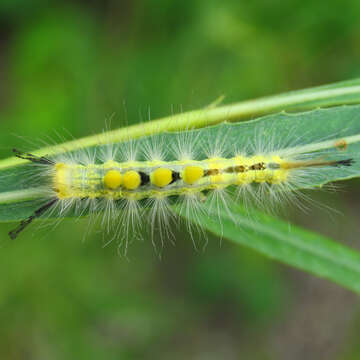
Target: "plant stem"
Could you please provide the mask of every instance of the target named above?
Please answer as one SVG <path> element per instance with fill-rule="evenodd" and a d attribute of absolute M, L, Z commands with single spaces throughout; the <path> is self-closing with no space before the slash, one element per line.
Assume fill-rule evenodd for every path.
<path fill-rule="evenodd" d="M 218 107 L 211 107 L 170 116 L 142 124 L 138 124 L 127 127 L 114 130 L 53 146 L 40 149 L 32 153 L 38 156 L 54 155 L 84 148 L 108 143 L 125 141 L 164 132 L 182 131 L 188 129 L 200 128 L 220 123 L 225 121 L 229 121 L 233 122 L 256 117 L 263 115 L 286 110 L 303 109 L 313 109 L 320 106 L 330 106 L 342 104 L 360 103 L 360 80 L 354 80 L 349 82 L 344 82 L 327 86 L 292 92 L 286 94 L 256 99 Z M 12 157 L 0 161 L 0 170 L 25 163 L 25 160 Z"/>

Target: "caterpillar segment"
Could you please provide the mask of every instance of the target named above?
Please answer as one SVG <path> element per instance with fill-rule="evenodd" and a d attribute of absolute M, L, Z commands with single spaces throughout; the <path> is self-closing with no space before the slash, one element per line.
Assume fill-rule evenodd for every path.
<path fill-rule="evenodd" d="M 119 163 L 112 161 L 97 165 L 77 165 L 58 163 L 54 166 L 53 185 L 59 199 L 78 198 L 99 198 L 104 197 L 116 200 L 123 198 L 139 200 L 147 198 L 174 196 L 223 188 L 233 185 L 239 186 L 254 183 L 262 183 L 277 184 L 286 181 L 290 170 L 282 166 L 283 160 L 277 156 L 268 157 L 258 156 L 248 158 L 238 156 L 230 159 L 222 158 L 216 158 L 199 161 L 183 161 L 163 162 L 159 161 L 153 162 L 137 162 Z"/>

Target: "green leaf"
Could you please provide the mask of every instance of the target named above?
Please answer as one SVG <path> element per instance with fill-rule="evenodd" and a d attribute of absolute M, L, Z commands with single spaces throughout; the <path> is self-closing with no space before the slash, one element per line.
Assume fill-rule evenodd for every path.
<path fill-rule="evenodd" d="M 200 224 L 218 236 L 226 238 L 238 244 L 246 246 L 266 256 L 332 281 L 360 294 L 360 253 L 322 236 L 289 224 L 267 215 L 253 211 L 249 214 L 239 206 L 232 204 L 229 209 L 221 208 L 219 217 L 211 217 L 200 214 L 192 219 L 195 223 Z M 228 210 L 236 214 L 237 227 L 229 216 Z M 221 220 L 222 226 L 218 226 Z"/>
<path fill-rule="evenodd" d="M 335 167 L 323 172 L 314 173 L 302 187 L 319 187 L 331 181 L 336 181 L 360 176 L 360 106 L 343 106 L 307 112 L 290 114 L 284 112 L 245 122 L 236 123 L 237 120 L 285 108 L 289 109 L 304 108 L 317 104 L 330 105 L 346 102 L 360 102 L 360 80 L 344 83 L 238 104 L 215 108 L 211 106 L 205 109 L 164 119 L 113 131 L 107 133 L 36 151 L 37 155 L 57 154 L 65 149 L 75 154 L 85 149 L 90 152 L 108 142 L 118 143 L 119 146 L 126 146 L 128 140 L 136 141 L 141 148 L 147 140 L 145 136 L 161 137 L 164 144 L 171 144 L 179 135 L 175 132 L 192 128 L 196 130 L 187 131 L 187 140 L 191 143 L 198 139 L 206 139 L 210 145 L 224 135 L 228 151 L 245 149 L 249 143 L 258 140 L 279 155 L 297 155 L 315 153 L 327 159 L 343 159 L 352 158 L 356 161 L 352 167 Z M 270 257 L 334 281 L 359 293 L 360 255 L 356 252 L 321 236 L 293 227 L 288 231 L 288 224 L 259 213 L 255 217 L 261 221 L 254 221 L 237 205 L 229 204 L 229 212 L 221 208 L 219 214 L 222 225 L 215 219 L 199 214 L 200 218 L 189 220 L 200 221 L 202 226 L 215 233 L 252 248 Z M 0 161 L 0 221 L 16 221 L 30 215 L 42 202 L 43 193 L 36 166 L 14 158 Z M 237 218 L 241 231 L 231 220 L 228 212 Z M 343 147 L 336 146 L 338 142 L 347 144 Z M 200 153 L 200 158 L 206 156 Z"/>
<path fill-rule="evenodd" d="M 333 167 L 322 173 L 317 171 L 309 177 L 307 184 L 302 184 L 302 188 L 320 187 L 328 182 L 342 180 L 360 176 L 360 123 L 359 119 L 360 105 L 337 107 L 302 113 L 292 114 L 282 113 L 271 115 L 251 121 L 238 123 L 225 123 L 187 132 L 187 141 L 193 143 L 203 140 L 210 144 L 214 144 L 222 137 L 226 138 L 226 150 L 230 153 L 234 153 L 234 149 L 240 151 L 247 148 L 250 142 L 260 142 L 268 149 L 274 148 L 274 153 L 281 155 L 298 155 L 319 152 L 319 157 L 324 157 L 328 160 L 333 160 L 352 158 L 356 162 L 350 167 Z M 23 165 L 0 168 L 0 220 L 5 221 L 19 220 L 19 210 L 15 208 L 17 203 L 24 203 L 18 207 L 26 206 L 31 212 L 31 200 L 43 197 L 44 191 L 39 185 L 40 178 L 36 176 L 38 169 L 32 164 L 27 163 Z M 179 135 L 173 132 L 167 132 L 161 134 L 153 135 L 155 143 L 171 144 L 175 142 Z M 143 149 L 147 140 L 147 136 L 136 140 L 138 147 Z M 346 142 L 346 150 L 335 146 L 340 142 Z M 90 152 L 101 149 L 101 146 L 86 148 Z M 203 148 L 198 151 L 199 158 L 206 158 L 205 153 L 201 153 Z M 127 146 L 127 142 L 121 142 L 119 146 Z M 13 203 L 14 211 L 7 205 Z M 84 149 L 71 152 L 75 154 Z M 162 138 L 157 142 L 156 137 Z"/>

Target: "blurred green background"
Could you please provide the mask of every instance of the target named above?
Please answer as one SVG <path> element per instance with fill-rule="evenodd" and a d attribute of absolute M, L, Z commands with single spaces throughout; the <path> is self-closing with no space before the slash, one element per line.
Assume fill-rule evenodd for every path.
<path fill-rule="evenodd" d="M 360 76 L 360 2 L 356 0 L 318 2 L 307 0 L 282 1 L 148 0 L 61 1 L 57 0 L 0 0 L 0 158 L 9 157 L 11 147 L 59 139 L 56 134 L 79 137 L 99 132 L 111 117 L 113 128 L 132 123 L 204 106 L 225 93 L 227 103 Z M 115 242 L 104 248 L 102 233 L 92 233 L 83 242 L 87 221 L 64 221 L 48 236 L 33 235 L 28 230 L 15 242 L 7 242 L 7 231 L 14 225 L 1 223 L 0 276 L 0 359 L 311 359 L 360 359 L 360 318 L 358 297 L 336 285 L 271 261 L 249 250 L 212 237 L 205 251 L 195 251 L 189 236 L 178 236 L 176 247 L 167 243 L 160 261 L 148 240 L 131 244 L 128 260 L 118 256 Z M 342 184 L 346 191 L 329 194 L 316 194 L 316 199 L 340 210 L 345 216 L 330 214 L 315 207 L 306 214 L 292 213 L 293 221 L 359 249 L 359 187 L 356 181 Z"/>

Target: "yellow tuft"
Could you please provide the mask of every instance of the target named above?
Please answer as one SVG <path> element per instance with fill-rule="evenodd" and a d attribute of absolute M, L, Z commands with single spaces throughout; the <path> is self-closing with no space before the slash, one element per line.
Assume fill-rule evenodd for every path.
<path fill-rule="evenodd" d="M 186 182 L 188 184 L 192 184 L 194 183 L 202 177 L 203 177 L 204 173 L 204 169 L 198 166 L 186 166 L 183 172 L 182 177 L 185 183 Z"/>
<path fill-rule="evenodd" d="M 152 184 L 156 185 L 158 187 L 164 187 L 171 183 L 172 179 L 173 179 L 171 170 L 166 168 L 159 168 L 152 172 L 150 176 Z"/>
<path fill-rule="evenodd" d="M 105 175 L 103 180 L 106 187 L 113 190 L 118 188 L 122 183 L 122 174 L 117 170 L 109 170 Z"/>
<path fill-rule="evenodd" d="M 138 172 L 131 170 L 125 173 L 123 177 L 123 184 L 126 189 L 131 190 L 138 188 L 141 182 L 141 178 Z"/>

